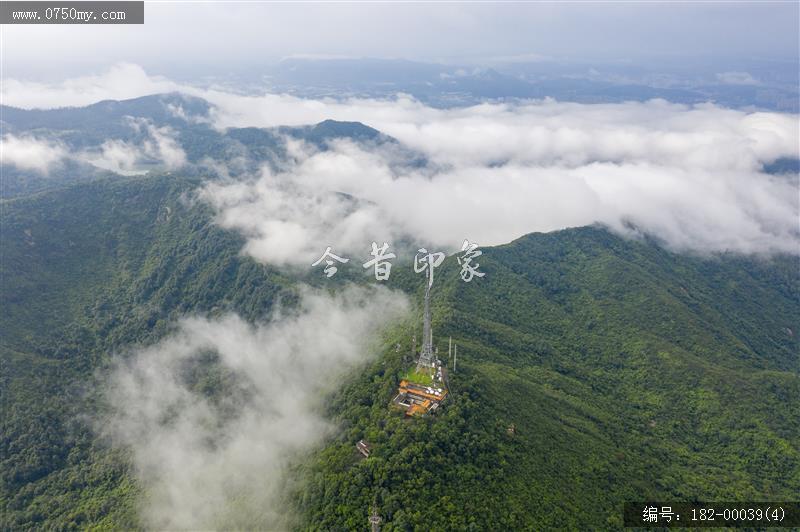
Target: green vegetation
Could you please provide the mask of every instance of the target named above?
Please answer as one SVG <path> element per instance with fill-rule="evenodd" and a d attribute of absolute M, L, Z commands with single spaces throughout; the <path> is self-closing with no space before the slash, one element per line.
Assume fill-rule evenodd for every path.
<path fill-rule="evenodd" d="M 419 372 L 414 364 L 400 379 L 405 379 L 415 383 L 423 385 L 428 386 L 432 385 L 434 381 L 432 371 L 426 370 L 424 369 Z"/>
<path fill-rule="evenodd" d="M 800 490 L 800 378 L 796 330 L 800 321 L 797 258 L 782 257 L 770 261 L 729 256 L 705 259 L 671 253 L 650 242 L 625 241 L 596 227 L 529 235 L 505 246 L 484 250 L 481 265 L 487 277 L 467 284 L 459 281 L 454 261 L 446 262 L 434 295 L 436 338 L 452 337 L 459 342 L 459 372 L 450 375 L 451 395 L 443 411 L 432 417 L 404 421 L 385 410 L 393 388 L 389 379 L 404 367 L 401 355 L 387 349 L 385 361 L 340 393 L 329 412 L 348 430 L 304 470 L 309 481 L 296 500 L 309 528 L 336 529 L 361 527 L 376 496 L 387 530 L 584 529 L 620 529 L 622 502 L 641 500 L 791 500 Z M 375 445 L 370 459 L 355 463 L 347 454 L 352 441 L 364 437 Z M 411 329 L 391 340 L 408 344 Z"/>
<path fill-rule="evenodd" d="M 388 406 L 401 376 L 408 373 L 410 338 L 420 327 L 419 316 L 388 331 L 382 356 L 335 392 L 325 408 L 342 430 L 313 456 L 292 466 L 297 482 L 287 501 L 300 515 L 299 527 L 324 530 L 365 529 L 369 505 L 377 498 L 385 530 L 619 529 L 623 500 L 786 500 L 800 493 L 800 345 L 800 291 L 797 258 L 695 257 L 671 253 L 651 242 L 627 241 L 596 227 L 529 235 L 505 246 L 484 249 L 481 266 L 487 277 L 463 284 L 452 258 L 439 270 L 433 296 L 434 330 L 441 353 L 449 335 L 459 344 L 458 372 L 450 375 L 451 394 L 438 414 L 410 420 Z M 101 408 L 93 391 L 96 376 L 115 353 L 160 339 L 180 316 L 235 311 L 251 321 L 262 319 L 278 300 L 291 306 L 298 282 L 324 283 L 320 275 L 291 274 L 258 264 L 240 254 L 242 239 L 213 225 L 209 210 L 189 200 L 199 181 L 165 175 L 82 183 L 2 202 L 2 274 L 0 326 L 0 528 L 136 528 L 139 487 L 133 479 L 128 457 L 98 441 L 84 414 Z M 390 283 L 421 301 L 423 279 L 396 263 Z M 374 446 L 370 458 L 358 460 L 352 444 L 363 437 Z"/>
<path fill-rule="evenodd" d="M 87 415 L 101 408 L 94 394 L 95 371 L 104 368 L 111 356 L 137 344 L 150 344 L 167 332 L 178 317 L 191 313 L 213 314 L 232 309 L 253 321 L 264 316 L 279 297 L 288 305 L 297 297 L 289 288 L 295 281 L 240 256 L 242 240 L 212 224 L 210 212 L 201 205 L 190 206 L 188 194 L 198 182 L 167 176 L 98 181 L 2 202 L 2 287 L 0 297 L 0 384 L 3 406 L 0 418 L 0 529 L 36 527 L 70 529 L 91 527 L 124 528 L 135 526 L 138 491 L 127 457 L 97 440 Z"/>

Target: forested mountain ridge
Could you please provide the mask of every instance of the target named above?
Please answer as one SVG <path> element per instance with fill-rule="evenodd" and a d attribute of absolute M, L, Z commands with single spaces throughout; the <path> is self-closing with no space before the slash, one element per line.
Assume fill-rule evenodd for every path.
<path fill-rule="evenodd" d="M 52 109 L 23 109 L 5 105 L 2 108 L 4 128 L 9 133 L 34 133 L 52 131 L 61 131 L 69 144 L 74 147 L 99 143 L 118 136 L 128 136 L 133 133 L 127 123 L 129 118 L 147 118 L 160 126 L 169 125 L 179 127 L 186 124 L 186 116 L 199 117 L 206 116 L 212 107 L 209 103 L 202 99 L 178 93 L 170 93 L 145 96 L 127 100 L 107 100 L 81 107 L 64 107 Z"/>
<path fill-rule="evenodd" d="M 233 309 L 252 320 L 264 315 L 288 281 L 239 256 L 242 239 L 213 225 L 209 211 L 201 206 L 190 207 L 185 195 L 197 182 L 165 175 L 101 180 L 6 201 L 2 210 L 2 343 L 3 420 L 0 443 L 2 486 L 2 526 L 84 527 L 92 524 L 125 527 L 133 525 L 135 502 L 129 467 L 96 438 L 90 417 L 99 410 L 95 374 L 115 354 L 135 345 L 152 343 L 170 328 L 174 319 L 186 313 L 216 311 L 215 307 Z"/>
<path fill-rule="evenodd" d="M 796 258 L 690 257 L 666 251 L 653 242 L 624 240 L 600 228 L 580 228 L 545 234 L 531 234 L 504 246 L 486 249 L 480 264 L 487 277 L 464 284 L 453 270 L 439 274 L 434 328 L 440 353 L 451 335 L 459 345 L 458 372 L 450 376 L 454 399 L 439 417 L 412 425 L 385 419 L 385 402 L 392 391 L 365 377 L 330 411 L 351 429 L 349 440 L 365 437 L 378 448 L 365 463 L 348 465 L 348 439 L 330 449 L 316 465 L 312 496 L 305 495 L 309 527 L 321 521 L 327 528 L 356 527 L 376 494 L 394 531 L 421 526 L 437 529 L 620 528 L 622 502 L 644 500 L 743 500 L 791 498 L 800 488 L 800 450 L 798 446 L 800 395 L 796 325 L 800 320 Z M 383 375 L 403 366 L 398 358 Z"/>
<path fill-rule="evenodd" d="M 310 149 L 324 151 L 337 141 L 350 141 L 369 148 L 390 147 L 402 163 L 408 165 L 424 165 L 425 157 L 402 146 L 396 139 L 362 123 L 327 120 L 311 125 L 264 128 L 250 127 L 218 129 L 212 119 L 213 105 L 203 99 L 179 93 L 151 95 L 128 100 L 110 100 L 83 107 L 69 107 L 53 109 L 22 109 L 1 105 L 4 142 L 15 139 L 38 146 L 25 148 L 37 159 L 39 151 L 55 152 L 54 159 L 46 168 L 32 169 L 3 161 L 3 180 L 0 184 L 0 197 L 12 198 L 119 174 L 174 171 L 184 176 L 218 177 L 218 169 L 224 166 L 226 175 L 237 176 L 257 174 L 265 166 L 275 171 L 284 165 L 289 157 L 287 146 L 289 140 L 303 141 Z M 175 158 L 169 165 L 163 159 Z"/>
<path fill-rule="evenodd" d="M 370 503 L 377 502 L 386 530 L 473 528 L 619 528 L 622 501 L 646 498 L 669 500 L 788 500 L 800 490 L 798 327 L 800 304 L 796 257 L 690 256 L 669 252 L 654 242 L 626 240 L 598 227 L 529 235 L 504 246 L 485 248 L 480 264 L 487 277 L 463 284 L 452 258 L 438 272 L 433 295 L 435 341 L 442 352 L 450 335 L 459 343 L 459 369 L 451 377 L 452 397 L 441 413 L 429 418 L 405 421 L 388 407 L 419 321 L 399 324 L 379 358 L 333 394 L 327 414 L 342 431 L 313 457 L 292 467 L 300 486 L 286 503 L 298 513 L 298 527 L 329 529 L 363 528 Z M 155 342 L 184 314 L 235 311 L 250 321 L 264 318 L 278 298 L 290 304 L 300 283 L 323 285 L 322 276 L 267 268 L 240 254 L 244 239 L 213 224 L 211 208 L 190 200 L 199 178 L 156 175 L 101 179 L 2 202 L 2 316 L 0 320 L 3 408 L 0 442 L 0 524 L 4 527 L 137 527 L 138 486 L 127 456 L 98 440 L 86 418 L 102 407 L 92 389 L 108 361 L 129 346 Z M 418 300 L 423 291 L 420 278 L 398 263 L 389 282 Z M 353 457 L 353 443 L 362 437 L 374 443 L 373 456 L 360 462 Z"/>

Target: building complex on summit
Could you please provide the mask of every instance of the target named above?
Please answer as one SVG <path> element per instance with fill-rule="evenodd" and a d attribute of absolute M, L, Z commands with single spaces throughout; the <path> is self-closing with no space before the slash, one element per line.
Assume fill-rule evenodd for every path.
<path fill-rule="evenodd" d="M 422 343 L 416 364 L 416 368 L 400 381 L 398 392 L 393 401 L 394 406 L 405 409 L 406 416 L 422 415 L 437 410 L 448 393 L 447 386 L 447 369 L 438 358 L 436 349 L 434 349 L 430 302 L 432 283 L 428 282 L 426 288 L 424 302 Z M 416 341 L 412 341 L 412 358 L 416 356 Z M 452 352 L 452 338 L 449 343 L 449 352 Z"/>

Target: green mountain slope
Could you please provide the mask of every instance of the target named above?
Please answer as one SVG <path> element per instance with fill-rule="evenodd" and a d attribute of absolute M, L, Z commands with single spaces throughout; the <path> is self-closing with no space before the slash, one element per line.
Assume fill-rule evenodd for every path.
<path fill-rule="evenodd" d="M 381 358 L 338 388 L 326 412 L 343 430 L 307 461 L 292 466 L 299 485 L 286 500 L 301 516 L 300 526 L 316 529 L 364 529 L 369 505 L 377 501 L 386 530 L 592 528 L 619 527 L 622 501 L 645 499 L 792 499 L 800 490 L 800 368 L 797 336 L 800 323 L 800 291 L 797 258 L 690 257 L 671 253 L 650 242 L 626 241 L 597 227 L 529 235 L 505 246 L 484 249 L 480 264 L 487 277 L 463 284 L 451 257 L 437 274 L 434 296 L 434 336 L 442 354 L 450 334 L 459 344 L 458 372 L 451 376 L 452 397 L 438 415 L 409 421 L 388 407 L 400 374 L 407 368 L 411 334 L 421 328 L 417 317 L 391 333 Z M 127 457 L 96 440 L 85 414 L 101 408 L 91 387 L 111 356 L 129 345 L 151 343 L 165 334 L 182 314 L 235 311 L 251 321 L 264 317 L 278 299 L 292 304 L 297 283 L 322 283 L 320 276 L 270 269 L 240 255 L 243 239 L 214 225 L 209 209 L 189 199 L 199 180 L 154 176 L 99 180 L 2 202 L 0 314 L 0 527 L 135 527 L 138 492 Z M 406 265 L 396 264 L 390 283 L 421 301 L 422 280 Z M 357 460 L 352 444 L 362 437 L 375 444 L 370 459 Z"/>
<path fill-rule="evenodd" d="M 438 418 L 406 421 L 385 414 L 393 388 L 384 383 L 401 372 L 402 360 L 389 352 L 390 363 L 344 392 L 330 413 L 352 428 L 341 445 L 329 447 L 310 472 L 312 489 L 297 496 L 311 528 L 356 528 L 366 520 L 368 507 L 376 496 L 388 530 L 619 528 L 623 502 L 642 500 L 791 500 L 800 490 L 800 382 L 796 329 L 800 321 L 796 258 L 784 257 L 769 261 L 731 257 L 704 259 L 672 254 L 651 243 L 626 241 L 594 227 L 527 236 L 507 245 L 485 250 L 480 262 L 486 277 L 467 284 L 459 280 L 454 263 L 437 277 L 435 335 L 441 353 L 450 334 L 459 344 L 458 372 L 450 378 L 454 398 Z M 371 458 L 356 464 L 348 450 L 362 436 L 376 444 Z"/>
<path fill-rule="evenodd" d="M 369 148 L 385 148 L 393 150 L 395 164 L 418 167 L 427 163 L 424 156 L 402 145 L 395 139 L 361 123 L 326 120 L 314 125 L 265 128 L 248 127 L 220 130 L 212 125 L 209 116 L 214 107 L 205 100 L 178 93 L 166 93 L 119 101 L 109 100 L 83 107 L 26 110 L 0 105 L 1 123 L 4 134 L 61 147 L 72 156 L 51 164 L 46 173 L 6 164 L 2 165 L 3 178 L 0 182 L 0 198 L 15 198 L 104 177 L 115 177 L 112 172 L 93 165 L 92 161 L 100 159 L 106 142 L 118 142 L 141 154 L 143 145 L 154 142 L 148 125 L 174 141 L 186 156 L 186 163 L 177 174 L 208 177 L 216 175 L 219 163 L 226 163 L 228 173 L 233 176 L 255 174 L 266 164 L 276 171 L 288 160 L 287 139 L 302 140 L 314 149 L 325 151 L 338 141 L 347 140 Z M 136 164 L 138 172 L 165 170 L 158 157 L 150 153 Z"/>
<path fill-rule="evenodd" d="M 93 524 L 127 526 L 134 522 L 135 489 L 126 460 L 95 439 L 87 415 L 99 409 L 94 392 L 95 374 L 115 352 L 137 343 L 149 344 L 166 333 L 177 318 L 188 313 L 210 313 L 234 310 L 252 320 L 262 317 L 291 283 L 278 274 L 240 256 L 241 239 L 212 225 L 210 212 L 201 205 L 191 204 L 189 191 L 198 183 L 165 175 L 134 178 L 102 180 L 2 202 L 2 246 L 0 290 L 0 390 L 4 407 L 0 419 L 0 528 L 40 526 L 75 528 Z M 287 292 L 283 299 L 290 302 L 294 294 Z"/>

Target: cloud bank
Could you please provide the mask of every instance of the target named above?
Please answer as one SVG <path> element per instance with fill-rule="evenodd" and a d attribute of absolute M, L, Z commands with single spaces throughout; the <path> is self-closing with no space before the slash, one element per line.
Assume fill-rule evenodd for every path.
<path fill-rule="evenodd" d="M 185 152 L 174 138 L 175 132 L 170 128 L 166 126 L 157 127 L 147 120 L 137 119 L 131 119 L 131 125 L 136 131 L 144 134 L 144 139 L 139 146 L 127 145 L 129 152 L 133 151 L 139 159 L 151 159 L 171 170 L 176 169 L 186 164 L 187 160 Z"/>
<path fill-rule="evenodd" d="M 18 79 L 8 76 L 4 79 L 2 91 L 4 104 L 21 108 L 49 108 L 85 106 L 104 100 L 114 99 L 119 100 L 133 98 L 144 95 L 178 90 L 180 86 L 176 83 L 161 77 L 148 75 L 140 66 L 129 63 L 117 63 L 101 74 L 81 76 L 54 83 L 38 82 Z"/>
<path fill-rule="evenodd" d="M 27 170 L 46 175 L 52 167 L 62 161 L 67 155 L 67 150 L 61 145 L 55 142 L 41 139 L 31 136 L 18 136 L 7 134 L 0 139 L 2 144 L 0 164 L 12 165 L 22 170 Z"/>
<path fill-rule="evenodd" d="M 75 158 L 89 163 L 101 168 L 125 175 L 130 174 L 143 173 L 155 166 L 170 170 L 175 170 L 187 164 L 187 158 L 185 152 L 176 139 L 176 132 L 167 126 L 157 126 L 147 119 L 128 117 L 128 123 L 139 139 L 135 141 L 126 141 L 118 139 L 111 139 L 106 141 L 97 148 L 84 150 L 74 155 Z"/>
<path fill-rule="evenodd" d="M 140 138 L 137 142 L 115 139 L 107 140 L 99 146 L 72 152 L 60 142 L 31 135 L 19 135 L 7 134 L 3 136 L 0 163 L 14 166 L 21 170 L 32 171 L 46 176 L 54 168 L 68 160 L 91 164 L 99 168 L 125 175 L 143 173 L 154 166 L 173 171 L 187 164 L 186 154 L 175 138 L 175 132 L 167 126 L 157 127 L 148 120 L 131 118 L 130 125 Z"/>
<path fill-rule="evenodd" d="M 429 164 L 423 167 L 403 166 L 392 149 L 378 149 L 341 141 L 322 153 L 305 146 L 291 146 L 292 157 L 277 174 L 267 170 L 249 179 L 210 183 L 199 195 L 218 210 L 218 222 L 247 236 L 246 252 L 262 261 L 281 264 L 311 264 L 329 245 L 340 251 L 364 253 L 372 241 L 406 239 L 456 247 L 465 237 L 484 245 L 502 244 L 530 232 L 554 230 L 599 222 L 623 234 L 647 232 L 674 249 L 693 252 L 800 253 L 797 175 L 769 176 L 762 167 L 781 158 L 797 158 L 800 139 L 798 115 L 725 109 L 710 103 L 690 106 L 658 100 L 609 104 L 578 104 L 546 100 L 491 103 L 452 109 L 433 108 L 402 94 L 391 100 L 366 99 L 310 100 L 282 94 L 240 95 L 218 89 L 199 89 L 148 76 L 139 68 L 128 64 L 103 76 L 68 82 L 60 91 L 52 86 L 43 94 L 49 102 L 74 99 L 82 82 L 90 84 L 91 94 L 112 94 L 120 85 L 120 78 L 130 76 L 131 85 L 150 92 L 167 87 L 209 100 L 215 107 L 208 118 L 217 128 L 311 124 L 327 119 L 362 122 L 391 136 L 425 156 Z M 10 86 L 6 98 L 32 99 L 30 90 L 18 95 L 19 85 Z"/>
<path fill-rule="evenodd" d="M 431 164 L 422 168 L 401 167 L 393 150 L 368 148 L 346 141 L 337 142 L 330 151 L 296 150 L 295 162 L 277 175 L 266 169 L 260 177 L 247 181 L 208 184 L 201 196 L 218 208 L 218 222 L 249 237 L 245 251 L 262 262 L 308 264 L 329 245 L 343 252 L 364 253 L 370 242 L 413 238 L 451 249 L 465 238 L 487 245 L 501 244 L 528 233 L 601 223 L 623 234 L 649 233 L 674 250 L 695 252 L 800 253 L 797 176 L 773 176 L 762 172 L 763 166 L 782 157 L 798 157 L 798 120 L 796 115 L 736 111 L 711 105 L 685 106 L 658 100 L 642 103 L 588 105 L 545 101 L 510 104 L 489 104 L 457 109 L 432 109 L 403 96 L 394 101 L 298 102 L 287 96 L 279 113 L 292 113 L 292 106 L 310 122 L 327 115 L 342 120 L 361 119 L 425 155 Z M 267 126 L 275 96 L 249 99 L 250 120 Z M 238 97 L 233 105 L 218 99 L 218 122 L 242 125 Z M 357 207 L 337 192 L 362 199 Z"/>
<path fill-rule="evenodd" d="M 131 449 L 138 476 L 147 489 L 142 511 L 145 525 L 156 529 L 283 529 L 291 519 L 280 506 L 284 468 L 295 454 L 309 450 L 333 429 L 318 413 L 321 391 L 331 388 L 339 376 L 370 358 L 371 344 L 378 329 L 407 312 L 406 297 L 381 287 L 365 288 L 350 287 L 334 296 L 304 292 L 299 312 L 254 326 L 231 314 L 218 319 L 190 318 L 182 321 L 176 333 L 120 362 L 107 383 L 105 395 L 113 413 L 101 423 L 101 431 L 115 443 Z"/>
<path fill-rule="evenodd" d="M 728 72 L 717 73 L 716 77 L 719 82 L 732 85 L 760 85 L 760 82 L 747 72 L 735 71 L 730 71 Z"/>

